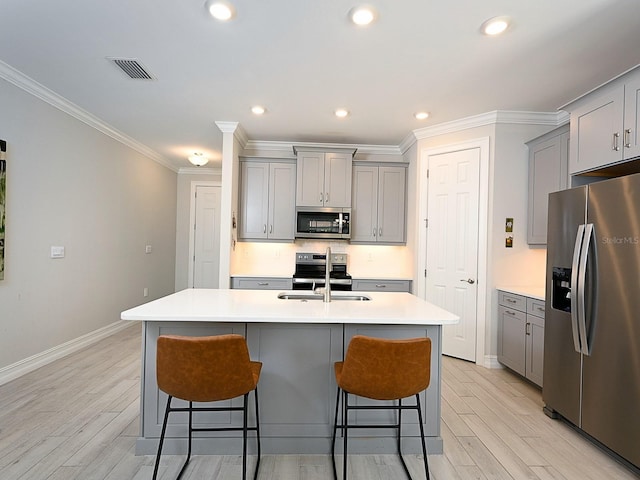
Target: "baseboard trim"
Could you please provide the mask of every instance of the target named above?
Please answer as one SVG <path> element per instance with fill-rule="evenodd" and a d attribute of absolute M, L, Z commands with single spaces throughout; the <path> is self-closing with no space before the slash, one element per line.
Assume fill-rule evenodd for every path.
<path fill-rule="evenodd" d="M 485 368 L 494 369 L 500 369 L 505 368 L 498 362 L 497 355 L 485 355 L 484 362 L 484 366 Z"/>
<path fill-rule="evenodd" d="M 72 340 L 7 366 L 0 369 L 0 385 L 3 385 L 13 380 L 33 371 L 54 361 L 69 355 L 81 349 L 91 345 L 105 338 L 131 326 L 131 322 L 121 320 Z"/>

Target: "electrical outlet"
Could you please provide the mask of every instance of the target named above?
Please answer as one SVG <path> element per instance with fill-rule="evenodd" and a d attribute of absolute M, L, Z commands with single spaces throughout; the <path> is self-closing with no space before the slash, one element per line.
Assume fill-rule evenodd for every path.
<path fill-rule="evenodd" d="M 148 288 L 146 287 L 144 287 L 143 292 L 143 297 L 148 297 L 149 293 Z"/>

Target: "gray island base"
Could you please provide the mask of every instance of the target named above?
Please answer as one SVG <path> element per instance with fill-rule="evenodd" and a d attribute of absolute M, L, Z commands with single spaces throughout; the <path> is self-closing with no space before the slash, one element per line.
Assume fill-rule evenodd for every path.
<path fill-rule="evenodd" d="M 260 422 L 263 452 L 267 454 L 329 454 L 337 390 L 332 365 L 342 359 L 350 339 L 357 334 L 386 338 L 430 337 L 432 341 L 431 384 L 421 397 L 429 453 L 442 453 L 442 439 L 440 435 L 441 367 L 441 325 L 457 323 L 459 317 L 407 293 L 391 293 L 367 292 L 368 301 L 340 300 L 324 303 L 320 300 L 285 300 L 277 298 L 278 291 L 188 289 L 123 312 L 122 319 L 143 322 L 141 413 L 141 433 L 136 445 L 136 455 L 156 454 L 167 396 L 157 388 L 155 365 L 157 336 L 164 334 L 173 334 L 197 336 L 236 333 L 246 337 L 252 360 L 264 362 L 259 386 Z M 350 453 L 395 453 L 393 429 L 363 430 L 350 432 Z M 206 432 L 194 437 L 194 454 L 237 454 L 241 449 L 241 432 L 214 433 Z M 186 454 L 187 414 L 172 414 L 163 451 L 167 454 Z M 418 420 L 408 413 L 403 418 L 403 449 L 408 453 L 420 453 Z M 197 426 L 227 426 L 241 423 L 240 414 L 216 412 L 193 416 Z M 391 424 L 393 412 L 362 411 L 355 414 L 357 421 L 364 423 L 379 422 L 386 414 Z M 249 440 L 250 454 L 256 442 Z M 335 297 L 351 292 L 334 292 Z M 252 410 L 250 421 L 256 416 Z"/>

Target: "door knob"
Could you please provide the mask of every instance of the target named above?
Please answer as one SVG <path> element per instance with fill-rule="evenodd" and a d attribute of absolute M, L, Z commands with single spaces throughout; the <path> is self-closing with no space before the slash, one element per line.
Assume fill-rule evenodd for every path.
<path fill-rule="evenodd" d="M 463 279 L 459 281 L 463 282 L 466 282 L 470 284 L 474 284 L 476 282 L 472 279 L 470 278 L 465 280 Z"/>

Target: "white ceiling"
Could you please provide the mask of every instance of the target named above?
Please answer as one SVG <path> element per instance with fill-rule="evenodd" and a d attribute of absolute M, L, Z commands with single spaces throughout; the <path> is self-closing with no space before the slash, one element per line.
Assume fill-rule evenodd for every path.
<path fill-rule="evenodd" d="M 196 149 L 215 159 L 220 159 L 222 135 L 215 121 L 238 121 L 250 140 L 399 146 L 414 130 L 495 110 L 552 111 L 640 62 L 640 1 L 634 0 L 370 0 L 380 14 L 377 22 L 367 28 L 352 26 L 346 17 L 358 0 L 233 0 L 238 16 L 230 23 L 218 23 L 207 14 L 203 0 L 58 0 L 52 1 L 2 0 L 0 8 L 0 60 L 100 119 L 104 123 L 152 150 L 176 169 L 188 166 L 186 156 Z M 105 57 L 137 58 L 156 80 L 131 80 Z M 497 15 L 509 15 L 514 23 L 503 37 L 490 38 L 478 33 L 482 22 Z M 260 118 L 251 115 L 250 106 L 263 104 L 268 112 Z M 352 114 L 343 120 L 332 115 L 336 107 L 346 107 Z M 420 122 L 412 116 L 418 109 L 431 112 L 430 119 Z"/>

